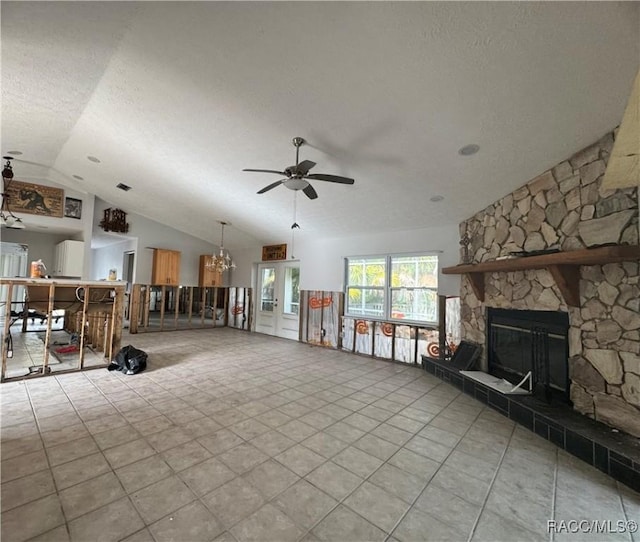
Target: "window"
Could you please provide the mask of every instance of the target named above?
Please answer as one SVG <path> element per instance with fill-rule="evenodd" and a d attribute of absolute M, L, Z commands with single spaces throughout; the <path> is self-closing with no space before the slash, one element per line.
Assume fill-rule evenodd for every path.
<path fill-rule="evenodd" d="M 369 318 L 436 323 L 438 315 L 437 311 L 438 259 L 437 255 L 400 255 L 350 258 L 346 258 L 346 314 L 350 316 L 360 316 Z"/>

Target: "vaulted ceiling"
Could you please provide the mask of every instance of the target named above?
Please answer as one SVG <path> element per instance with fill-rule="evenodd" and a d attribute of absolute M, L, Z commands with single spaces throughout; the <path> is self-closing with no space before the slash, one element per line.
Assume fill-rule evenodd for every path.
<path fill-rule="evenodd" d="M 295 162 L 294 136 L 306 138 L 300 157 L 318 162 L 313 171 L 356 178 L 354 187 L 315 181 L 319 199 L 311 201 L 298 192 L 297 209 L 302 236 L 331 237 L 455 224 L 596 139 L 620 123 L 640 58 L 640 7 L 639 3 L 325 2 L 2 2 L 2 154 L 15 149 L 23 153 L 14 164 L 16 178 L 49 180 L 96 195 L 132 213 L 137 213 L 216 243 L 219 219 L 233 223 L 224 236 L 230 248 L 287 240 L 292 220 L 294 193 L 282 186 L 259 196 L 256 191 L 279 178 L 268 174 L 242 172 L 243 167 L 281 170 Z M 458 149 L 472 143 L 481 147 L 474 156 L 460 156 Z M 133 188 L 125 193 L 115 187 L 122 182 Z"/>

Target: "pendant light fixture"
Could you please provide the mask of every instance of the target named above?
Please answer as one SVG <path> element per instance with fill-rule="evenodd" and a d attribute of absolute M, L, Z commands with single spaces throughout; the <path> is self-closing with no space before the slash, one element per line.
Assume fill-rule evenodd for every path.
<path fill-rule="evenodd" d="M 207 268 L 211 269 L 217 272 L 222 272 L 236 268 L 236 266 L 229 254 L 224 248 L 224 229 L 226 225 L 231 225 L 230 223 L 223 221 L 219 221 L 222 227 L 221 234 L 220 250 L 218 255 L 214 253 L 206 264 Z"/>
<path fill-rule="evenodd" d="M 0 207 L 0 226 L 13 229 L 25 229 L 25 225 L 20 218 L 14 215 L 10 208 L 9 199 L 10 201 L 9 188 L 13 179 L 13 173 L 11 164 L 12 156 L 4 156 L 3 159 L 6 160 L 2 173 L 3 182 L 2 203 Z"/>

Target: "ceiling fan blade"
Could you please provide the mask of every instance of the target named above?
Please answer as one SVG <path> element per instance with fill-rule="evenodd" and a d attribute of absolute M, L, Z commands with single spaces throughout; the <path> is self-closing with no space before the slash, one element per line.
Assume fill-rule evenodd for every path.
<path fill-rule="evenodd" d="M 259 172 L 272 173 L 282 175 L 286 175 L 286 173 L 281 171 L 274 170 L 260 169 L 244 169 L 241 171 L 252 172 Z"/>
<path fill-rule="evenodd" d="M 304 188 L 303 191 L 308 198 L 312 200 L 317 198 L 319 196 L 318 195 L 313 187 L 310 184 Z"/>
<path fill-rule="evenodd" d="M 280 180 L 275 182 L 265 187 L 256 193 L 260 194 L 264 193 L 278 186 L 288 179 L 282 179 Z"/>
<path fill-rule="evenodd" d="M 344 184 L 353 185 L 355 181 L 354 179 L 345 177 L 325 174 L 311 174 L 304 177 L 306 179 L 318 180 L 331 182 Z"/>
<path fill-rule="evenodd" d="M 304 174 L 302 175 L 306 175 L 310 169 L 312 169 L 316 164 L 315 162 L 308 160 L 304 160 L 298 164 L 297 169 L 298 172 Z"/>

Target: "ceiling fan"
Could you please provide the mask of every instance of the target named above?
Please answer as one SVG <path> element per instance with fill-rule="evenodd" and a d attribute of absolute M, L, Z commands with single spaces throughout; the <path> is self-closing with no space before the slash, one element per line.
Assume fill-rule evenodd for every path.
<path fill-rule="evenodd" d="M 308 180 L 314 180 L 331 182 L 352 185 L 355 183 L 354 179 L 340 176 L 317 173 L 309 175 L 309 171 L 317 164 L 309 160 L 299 161 L 299 149 L 306 141 L 300 137 L 296 137 L 291 141 L 296 148 L 296 164 L 286 168 L 282 171 L 266 169 L 243 169 L 243 171 L 272 173 L 287 177 L 275 182 L 261 189 L 257 193 L 262 194 L 282 184 L 291 190 L 297 191 L 302 190 L 309 199 L 315 199 L 319 196 Z"/>

